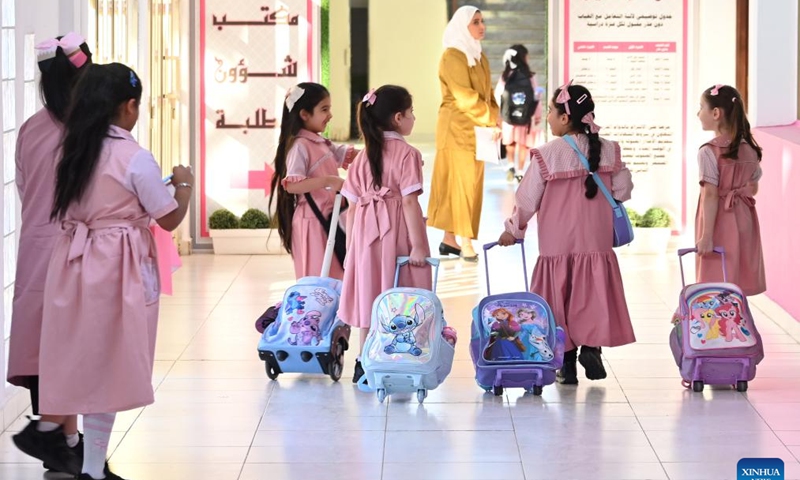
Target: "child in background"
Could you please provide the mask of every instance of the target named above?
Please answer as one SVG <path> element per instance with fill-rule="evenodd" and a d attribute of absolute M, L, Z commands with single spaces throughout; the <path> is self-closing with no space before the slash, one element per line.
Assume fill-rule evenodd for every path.
<path fill-rule="evenodd" d="M 360 329 L 360 353 L 369 331 L 373 302 L 379 294 L 393 286 L 397 256 L 409 256 L 411 267 L 401 269 L 399 285 L 431 290 L 432 285 L 431 272 L 426 260 L 430 255 L 424 220 L 418 197 L 422 192 L 422 161 L 420 152 L 405 141 L 404 137 L 412 132 L 415 119 L 412 106 L 412 97 L 406 89 L 398 86 L 386 85 L 376 90 L 371 90 L 358 106 L 358 124 L 367 147 L 358 154 L 349 171 L 341 193 L 352 203 L 347 215 L 347 240 L 348 246 L 339 312 L 339 317 L 350 325 Z M 359 356 L 356 360 L 353 382 L 357 383 L 364 373 Z"/>
<path fill-rule="evenodd" d="M 311 82 L 299 84 L 289 90 L 284 104 L 279 142 L 274 162 L 275 172 L 271 182 L 271 191 L 277 193 L 277 213 L 279 233 L 284 247 L 293 257 L 296 278 L 320 275 L 323 261 L 335 195 L 345 182 L 338 174 L 338 167 L 347 168 L 357 152 L 351 146 L 334 144 L 321 135 L 332 117 L 330 94 L 324 86 Z M 332 260 L 329 277 L 343 279 L 344 244 L 340 240 L 336 245 L 336 254 Z"/>

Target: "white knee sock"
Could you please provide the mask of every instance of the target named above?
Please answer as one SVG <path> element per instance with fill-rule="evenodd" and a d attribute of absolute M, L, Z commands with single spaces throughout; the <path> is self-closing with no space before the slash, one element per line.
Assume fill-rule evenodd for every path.
<path fill-rule="evenodd" d="M 86 473 L 95 479 L 99 480 L 105 478 L 104 468 L 107 455 L 109 441 L 115 418 L 116 413 L 110 413 L 108 414 L 88 414 L 83 416 L 84 432 L 84 457 L 82 473 Z"/>

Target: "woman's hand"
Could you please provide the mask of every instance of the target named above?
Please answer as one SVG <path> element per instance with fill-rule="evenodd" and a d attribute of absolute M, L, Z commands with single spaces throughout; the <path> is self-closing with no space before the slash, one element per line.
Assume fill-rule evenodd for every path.
<path fill-rule="evenodd" d="M 504 232 L 500 237 L 497 243 L 501 246 L 510 246 L 515 244 L 517 240 L 513 235 L 507 232 Z"/>
<path fill-rule="evenodd" d="M 698 255 L 703 256 L 713 253 L 713 239 L 706 237 L 702 237 L 696 246 Z"/>

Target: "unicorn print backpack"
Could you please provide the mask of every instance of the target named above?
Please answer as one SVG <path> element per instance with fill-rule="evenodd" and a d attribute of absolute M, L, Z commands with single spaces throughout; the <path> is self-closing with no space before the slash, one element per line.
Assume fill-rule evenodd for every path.
<path fill-rule="evenodd" d="M 448 342 L 441 302 L 435 293 L 438 277 L 439 259 L 427 258 L 428 263 L 435 267 L 433 291 L 414 288 L 398 287 L 399 269 L 408 263 L 408 257 L 398 257 L 393 288 L 384 292 L 374 300 L 372 313 L 370 331 L 365 343 L 361 360 L 367 383 L 359 382 L 359 388 L 366 391 L 375 391 L 379 401 L 383 402 L 386 396 L 396 393 L 415 393 L 420 404 L 427 397 L 427 391 L 437 388 L 451 371 L 454 355 L 454 345 Z"/>
<path fill-rule="evenodd" d="M 678 250 L 683 287 L 679 299 L 679 306 L 673 318 L 674 327 L 670 335 L 670 346 L 685 386 L 696 392 L 702 392 L 705 385 L 731 385 L 741 392 L 747 391 L 749 381 L 755 377 L 757 364 L 764 358 L 763 344 L 754 322 L 745 296 L 737 285 L 727 282 L 724 249 L 717 247 L 713 251 L 722 256 L 723 283 L 700 283 L 686 286 L 683 269 L 682 257 L 697 250 L 693 248 Z"/>

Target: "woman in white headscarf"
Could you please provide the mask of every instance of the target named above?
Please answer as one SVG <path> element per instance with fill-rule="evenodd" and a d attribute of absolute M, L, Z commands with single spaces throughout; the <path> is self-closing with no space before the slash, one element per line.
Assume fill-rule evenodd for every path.
<path fill-rule="evenodd" d="M 480 41 L 484 38 L 485 28 L 481 12 L 474 6 L 463 6 L 456 11 L 445 30 L 443 41 L 444 50 L 439 67 L 439 76 L 442 93 L 442 101 L 439 111 L 436 137 L 437 151 L 434 166 L 430 199 L 428 209 L 428 225 L 443 230 L 445 234 L 439 249 L 441 255 L 460 255 L 465 261 L 478 261 L 472 245 L 472 239 L 476 239 L 478 234 L 483 195 L 484 163 L 475 160 L 475 126 L 498 126 L 499 108 L 493 95 L 488 58 L 482 53 Z M 457 244 L 456 236 L 460 237 L 461 247 Z"/>

